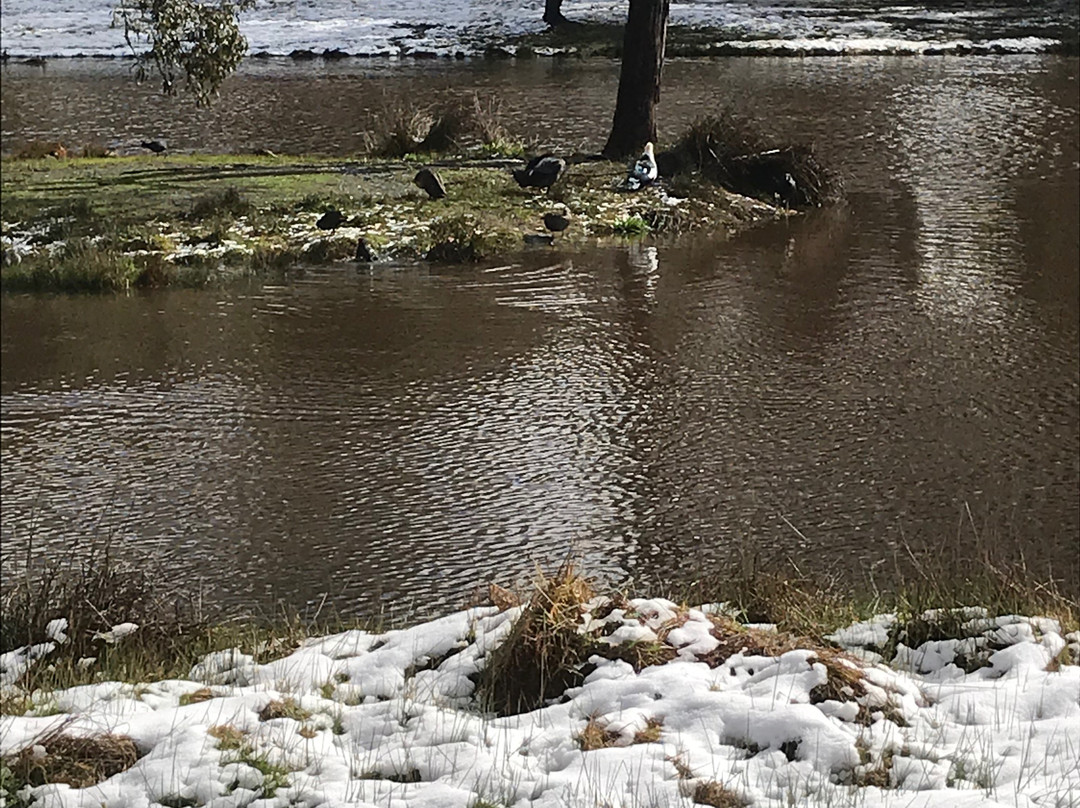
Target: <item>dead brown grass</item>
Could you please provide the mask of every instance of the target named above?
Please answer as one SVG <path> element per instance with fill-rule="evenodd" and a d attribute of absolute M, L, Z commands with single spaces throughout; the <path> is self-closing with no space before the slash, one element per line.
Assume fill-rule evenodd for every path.
<path fill-rule="evenodd" d="M 34 748 L 25 749 L 6 761 L 17 781 L 36 786 L 48 783 L 64 783 L 76 788 L 84 788 L 98 783 L 131 767 L 139 757 L 134 741 L 128 736 L 108 734 L 85 737 L 56 734 L 41 740 L 36 745 L 44 748 L 44 755 L 35 754 Z"/>
<path fill-rule="evenodd" d="M 619 734 L 609 730 L 595 717 L 590 717 L 582 730 L 575 738 L 581 751 L 590 751 L 617 746 L 620 738 Z"/>
<path fill-rule="evenodd" d="M 297 721 L 303 721 L 311 716 L 310 711 L 303 709 L 292 697 L 279 700 L 271 700 L 258 712 L 259 721 L 267 721 L 282 718 L 290 718 Z"/>
<path fill-rule="evenodd" d="M 720 783 L 715 781 L 703 781 L 696 785 L 691 800 L 696 804 L 710 806 L 714 808 L 746 808 L 750 803 L 739 794 Z"/>
<path fill-rule="evenodd" d="M 213 698 L 213 694 L 209 687 L 204 687 L 190 693 L 183 694 L 178 701 L 180 706 L 184 706 L 204 702 Z"/>
<path fill-rule="evenodd" d="M 718 615 L 709 615 L 713 626 L 712 634 L 719 642 L 718 648 L 698 658 L 714 668 L 718 667 L 733 655 L 741 653 L 757 656 L 775 657 L 796 649 L 812 650 L 816 658 L 826 669 L 827 681 L 813 688 L 810 693 L 811 703 L 817 704 L 829 700 L 844 702 L 858 701 L 867 695 L 863 681 L 865 676 L 862 664 L 852 656 L 807 637 L 803 637 L 790 633 L 748 628 L 730 618 Z M 861 702 L 857 723 L 870 724 L 872 714 Z"/>
<path fill-rule="evenodd" d="M 216 725 L 212 726 L 207 730 L 207 734 L 218 741 L 218 748 L 222 750 L 228 750 L 237 749 L 242 746 L 244 738 L 244 734 L 241 730 L 234 726 L 226 724 L 227 725 Z"/>
<path fill-rule="evenodd" d="M 633 744 L 655 743 L 660 741 L 663 722 L 661 719 L 653 718 L 649 718 L 646 723 L 646 727 L 636 732 L 633 738 Z"/>
<path fill-rule="evenodd" d="M 578 573 L 573 563 L 567 562 L 551 577 L 539 577 L 529 601 L 504 642 L 490 653 L 478 686 L 478 693 L 482 702 L 501 715 L 512 715 L 538 708 L 548 699 L 556 697 L 582 680 L 581 668 L 597 645 L 594 640 L 578 632 L 583 606 L 594 594 L 591 582 Z"/>

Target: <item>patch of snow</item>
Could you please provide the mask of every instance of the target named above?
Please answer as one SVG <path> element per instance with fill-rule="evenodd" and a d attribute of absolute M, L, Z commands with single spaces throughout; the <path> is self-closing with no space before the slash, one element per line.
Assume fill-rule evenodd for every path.
<path fill-rule="evenodd" d="M 139 627 L 138 624 L 131 622 L 124 622 L 111 627 L 108 631 L 102 632 L 97 632 L 93 635 L 94 639 L 99 639 L 109 644 L 116 644 L 121 640 L 137 631 Z"/>
<path fill-rule="evenodd" d="M 210 654 L 192 669 L 189 679 L 139 685 L 95 683 L 47 695 L 60 714 L 0 718 L 0 753 L 32 748 L 57 729 L 79 734 L 107 731 L 131 736 L 142 754 L 135 766 L 85 790 L 52 784 L 30 790 L 41 808 L 145 808 L 162 803 L 235 808 L 381 806 L 466 808 L 481 800 L 514 806 L 685 805 L 696 778 L 726 784 L 756 806 L 839 804 L 946 806 L 1075 804 L 1080 793 L 1080 667 L 1045 668 L 1067 641 L 1048 621 L 1000 619 L 971 626 L 998 643 L 986 666 L 968 673 L 944 661 L 964 640 L 930 642 L 907 653 L 931 662 L 907 672 L 879 665 L 860 666 L 864 695 L 850 701 L 820 700 L 815 689 L 828 682 L 828 672 L 813 649 L 796 649 L 775 657 L 736 653 L 715 668 L 698 658 L 714 649 L 708 610 L 686 609 L 661 599 L 639 599 L 601 619 L 591 617 L 606 605 L 596 601 L 582 623 L 594 637 L 652 637 L 679 652 L 674 660 L 637 671 L 624 660 L 592 657 L 590 674 L 561 699 L 520 715 L 494 717 L 475 702 L 474 681 L 522 609 L 477 608 L 381 635 L 356 630 L 308 640 L 287 656 L 261 665 L 236 650 Z M 895 616 L 885 615 L 838 632 L 836 636 L 877 645 Z M 891 790 L 846 785 L 857 771 L 868 771 L 889 761 Z M 583 752 L 577 738 L 589 720 L 598 723 L 614 741 L 606 748 Z M 269 701 L 290 699 L 310 717 L 259 719 Z M 286 770 L 287 780 L 271 797 L 255 760 Z M 50 652 L 40 646 L 3 656 L 4 668 Z M 243 749 L 223 748 L 212 726 L 241 733 Z M 213 698 L 188 704 L 185 696 L 209 685 Z M 636 734 L 656 726 L 659 740 L 644 743 Z"/>
<path fill-rule="evenodd" d="M 63 644 L 69 639 L 68 635 L 65 633 L 68 627 L 68 620 L 65 618 L 58 618 L 48 622 L 45 628 L 45 634 L 49 639 L 54 641 L 58 644 Z"/>

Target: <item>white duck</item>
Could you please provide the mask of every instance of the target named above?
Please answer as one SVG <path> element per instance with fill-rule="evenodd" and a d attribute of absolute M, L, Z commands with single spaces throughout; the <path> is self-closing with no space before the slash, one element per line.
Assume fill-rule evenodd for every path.
<path fill-rule="evenodd" d="M 650 142 L 645 145 L 644 151 L 630 169 L 627 181 L 628 190 L 637 190 L 655 181 L 658 175 L 658 171 L 654 153 L 654 144 Z"/>

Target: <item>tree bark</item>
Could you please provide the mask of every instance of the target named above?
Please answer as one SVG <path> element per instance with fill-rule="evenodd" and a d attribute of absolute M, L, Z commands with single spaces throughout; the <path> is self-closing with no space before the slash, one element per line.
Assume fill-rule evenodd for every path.
<path fill-rule="evenodd" d="M 616 159 L 639 153 L 646 143 L 656 140 L 655 106 L 659 100 L 661 74 L 663 65 L 670 0 L 630 0 L 628 18 L 626 23 L 619 86 L 611 133 L 603 151 L 604 156 Z"/>
<path fill-rule="evenodd" d="M 543 21 L 552 27 L 563 25 L 569 22 L 565 16 L 561 13 L 562 0 L 545 0 L 545 10 L 543 16 Z"/>

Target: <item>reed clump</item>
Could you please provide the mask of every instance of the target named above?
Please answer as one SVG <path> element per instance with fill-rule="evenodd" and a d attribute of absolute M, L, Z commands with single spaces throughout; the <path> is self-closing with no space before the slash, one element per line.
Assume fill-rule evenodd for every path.
<path fill-rule="evenodd" d="M 5 791 L 12 792 L 25 785 L 38 786 L 48 783 L 63 783 L 75 788 L 87 788 L 131 767 L 138 760 L 138 752 L 132 739 L 127 736 L 107 733 L 93 736 L 71 736 L 57 732 L 40 739 L 36 743 L 4 761 L 13 782 Z"/>
<path fill-rule="evenodd" d="M 80 660 L 112 656 L 118 664 L 125 655 L 136 654 L 168 667 L 171 660 L 189 655 L 182 652 L 208 631 L 211 622 L 195 596 L 167 582 L 171 579 L 155 561 L 137 563 L 119 558 L 110 541 L 97 541 L 82 550 L 59 557 L 29 552 L 23 573 L 10 577 L 3 597 L 0 633 L 0 652 L 50 642 L 57 646 L 50 656 L 54 671 L 48 672 L 41 665 L 29 667 L 22 684 L 29 690 L 43 677 L 62 676 L 56 669 L 76 670 Z M 137 625 L 138 642 L 133 645 L 110 633 L 113 627 L 124 624 Z"/>
<path fill-rule="evenodd" d="M 537 709 L 550 699 L 560 696 L 569 688 L 580 684 L 584 677 L 582 669 L 596 647 L 595 640 L 578 631 L 584 604 L 594 596 L 593 584 L 578 571 L 573 563 L 567 562 L 551 577 L 541 577 L 505 640 L 490 653 L 480 678 L 477 691 L 480 702 L 501 715 L 512 715 Z"/>
<path fill-rule="evenodd" d="M 366 152 L 378 157 L 398 159 L 417 154 L 440 154 L 476 146 L 483 156 L 521 156 L 525 150 L 524 142 L 510 134 L 506 126 L 502 102 L 497 96 L 474 93 L 470 95 L 447 95 L 427 105 L 417 106 L 389 100 L 373 115 L 369 131 L 365 134 Z"/>
<path fill-rule="evenodd" d="M 661 176 L 672 177 L 688 173 L 696 173 L 733 192 L 794 209 L 815 207 L 838 201 L 842 195 L 842 184 L 838 176 L 820 163 L 811 144 L 777 144 L 771 142 L 749 122 L 727 111 L 702 117 L 693 122 L 670 149 L 656 156 Z"/>

